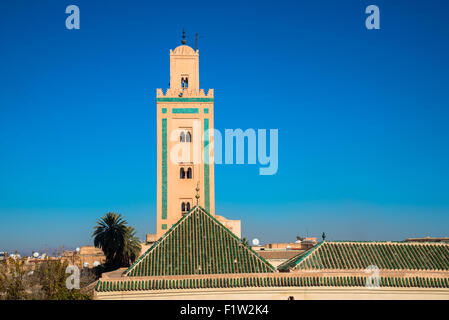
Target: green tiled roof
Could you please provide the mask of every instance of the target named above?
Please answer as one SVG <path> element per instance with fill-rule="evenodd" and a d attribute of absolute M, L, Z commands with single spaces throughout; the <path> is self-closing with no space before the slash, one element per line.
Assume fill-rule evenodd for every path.
<path fill-rule="evenodd" d="M 336 242 L 322 242 L 317 245 L 308 252 L 298 255 L 278 266 L 278 270 L 283 271 L 287 271 L 292 269 L 299 270 L 330 269 L 340 269 L 344 270 L 357 269 L 364 269 L 371 265 L 375 265 L 382 270 L 449 270 L 449 244 L 439 243 L 421 243 L 361 242 L 340 241 Z"/>
<path fill-rule="evenodd" d="M 244 276 L 235 278 L 229 277 L 210 279 L 154 279 L 134 280 L 131 278 L 116 281 L 112 280 L 103 280 L 98 282 L 95 291 L 100 292 L 132 291 L 181 289 L 226 288 L 269 287 L 366 287 L 366 282 L 367 278 L 364 276 L 300 276 L 278 277 L 266 275 L 262 277 L 258 276 Z M 449 282 L 448 278 L 417 277 L 380 277 L 379 282 L 380 287 L 413 288 L 449 288 Z"/>
<path fill-rule="evenodd" d="M 202 208 L 197 205 L 173 226 L 124 273 L 127 276 L 153 276 L 176 275 L 209 274 L 250 273 L 259 273 L 276 272 L 275 268 L 256 253 L 229 230 Z"/>

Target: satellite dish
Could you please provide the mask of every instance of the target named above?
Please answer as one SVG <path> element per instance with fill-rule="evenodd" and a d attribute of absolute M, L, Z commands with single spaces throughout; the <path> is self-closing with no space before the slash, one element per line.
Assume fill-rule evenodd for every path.
<path fill-rule="evenodd" d="M 88 268 L 89 267 L 89 263 L 87 262 L 85 262 L 84 265 L 84 267 Z"/>
<path fill-rule="evenodd" d="M 101 264 L 97 261 L 94 261 L 93 266 L 96 267 L 100 265 Z"/>
<path fill-rule="evenodd" d="M 252 240 L 252 244 L 255 246 L 258 246 L 259 244 L 259 239 L 255 238 Z"/>
<path fill-rule="evenodd" d="M 291 246 L 288 245 L 286 248 L 287 249 L 291 249 Z"/>
<path fill-rule="evenodd" d="M 75 249 L 78 254 L 80 252 L 80 248 L 78 247 Z"/>
<path fill-rule="evenodd" d="M 34 258 L 38 258 L 39 254 L 38 252 L 34 252 L 33 255 Z"/>

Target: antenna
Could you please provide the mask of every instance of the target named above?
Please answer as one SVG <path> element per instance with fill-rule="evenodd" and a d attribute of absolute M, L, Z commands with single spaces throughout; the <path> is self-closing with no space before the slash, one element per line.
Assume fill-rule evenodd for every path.
<path fill-rule="evenodd" d="M 195 35 L 194 50 L 197 51 L 198 47 L 198 43 L 199 35 L 197 32 Z"/>

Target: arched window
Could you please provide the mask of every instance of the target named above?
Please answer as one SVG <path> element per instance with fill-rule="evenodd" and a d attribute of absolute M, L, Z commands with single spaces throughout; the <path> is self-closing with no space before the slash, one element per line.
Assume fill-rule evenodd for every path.
<path fill-rule="evenodd" d="M 187 171 L 187 179 L 192 179 L 192 168 L 189 167 Z"/>
<path fill-rule="evenodd" d="M 190 204 L 191 203 L 187 202 L 186 207 L 186 211 L 190 211 Z"/>
<path fill-rule="evenodd" d="M 181 211 L 184 212 L 186 211 L 186 206 L 185 202 L 182 202 L 181 207 Z"/>
<path fill-rule="evenodd" d="M 182 77 L 181 80 L 181 87 L 184 88 L 188 88 L 188 77 Z"/>
<path fill-rule="evenodd" d="M 186 176 L 185 171 L 185 170 L 182 166 L 180 169 L 180 179 L 185 179 L 185 174 Z"/>
<path fill-rule="evenodd" d="M 185 142 L 191 142 L 191 135 L 189 131 L 187 131 L 185 137 Z"/>
<path fill-rule="evenodd" d="M 180 142 L 185 142 L 185 137 L 186 139 L 184 131 L 182 131 L 180 135 Z"/>

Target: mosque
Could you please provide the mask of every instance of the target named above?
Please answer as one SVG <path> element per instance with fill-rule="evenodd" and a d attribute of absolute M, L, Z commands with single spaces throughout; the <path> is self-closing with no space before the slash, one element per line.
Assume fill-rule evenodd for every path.
<path fill-rule="evenodd" d="M 308 249 L 300 252 L 276 267 L 241 240 L 241 221 L 229 220 L 216 214 L 215 209 L 213 145 L 214 111 L 214 92 L 211 88 L 206 93 L 199 85 L 199 51 L 187 46 L 183 35 L 182 45 L 170 51 L 170 84 L 164 95 L 162 88 L 156 90 L 157 126 L 157 233 L 146 236 L 151 245 L 129 268 L 103 274 L 95 289 L 95 299 L 337 299 L 449 299 L 449 242 L 420 242 L 416 241 L 396 242 L 322 241 Z"/>

